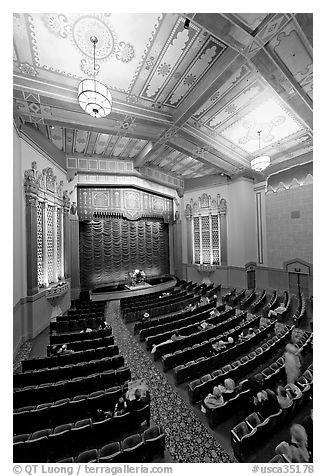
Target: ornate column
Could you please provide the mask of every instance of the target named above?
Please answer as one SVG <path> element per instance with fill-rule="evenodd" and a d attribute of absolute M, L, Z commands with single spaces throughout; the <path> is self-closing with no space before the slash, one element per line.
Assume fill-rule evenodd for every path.
<path fill-rule="evenodd" d="M 80 271 L 79 240 L 79 218 L 76 212 L 76 207 L 72 206 L 70 210 L 69 220 L 70 236 L 70 261 L 71 283 L 71 287 L 72 299 L 74 300 L 79 298 L 80 290 Z"/>
<path fill-rule="evenodd" d="M 24 182 L 26 205 L 25 209 L 26 213 L 26 244 L 27 266 L 27 295 L 32 295 L 37 294 L 38 290 L 37 263 L 37 210 L 39 185 L 39 173 L 37 170 L 36 162 L 33 162 L 31 169 L 25 171 L 24 176 Z"/>
<path fill-rule="evenodd" d="M 48 264 L 47 245 L 47 228 L 48 230 L 47 223 L 47 207 L 48 207 L 46 202 L 43 202 L 42 206 L 43 214 L 43 282 L 45 287 L 48 287 L 49 284 L 48 279 Z"/>
<path fill-rule="evenodd" d="M 185 212 L 186 220 L 187 240 L 187 264 L 192 264 L 193 262 L 193 240 L 192 219 L 192 214 L 191 205 L 187 204 Z"/>
<path fill-rule="evenodd" d="M 64 247 L 63 245 L 64 251 L 64 264 L 65 278 L 69 278 L 71 276 L 70 265 L 70 231 L 69 214 L 70 202 L 67 191 L 63 191 L 63 221 Z"/>
<path fill-rule="evenodd" d="M 58 281 L 58 274 L 57 255 L 57 208 L 55 205 L 53 208 L 53 280 L 56 284 Z"/>
<path fill-rule="evenodd" d="M 219 210 L 220 232 L 220 263 L 223 267 L 227 265 L 227 222 L 226 218 L 227 208 L 225 199 L 220 199 Z"/>
<path fill-rule="evenodd" d="M 175 273 L 178 277 L 182 278 L 182 226 L 179 211 L 175 211 L 175 221 L 173 226 L 174 236 L 174 263 Z"/>
<path fill-rule="evenodd" d="M 60 265 L 61 263 L 60 275 L 61 279 L 64 279 L 65 271 L 64 261 L 65 257 L 64 246 L 64 215 L 62 207 L 59 211 L 60 215 L 60 220 L 61 240 L 61 254 Z"/>

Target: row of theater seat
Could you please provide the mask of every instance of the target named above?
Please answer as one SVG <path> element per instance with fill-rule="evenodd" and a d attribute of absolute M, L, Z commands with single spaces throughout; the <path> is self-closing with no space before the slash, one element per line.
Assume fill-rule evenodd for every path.
<path fill-rule="evenodd" d="M 50 334 L 50 344 L 52 345 L 56 344 L 60 344 L 79 341 L 102 338 L 106 336 L 110 336 L 112 333 L 111 327 L 106 329 L 100 329 L 94 330 L 90 332 L 62 334 L 60 335 Z"/>
<path fill-rule="evenodd" d="M 207 373 L 224 365 L 253 348 L 253 346 L 257 345 L 271 333 L 274 329 L 276 323 L 271 323 L 271 324 L 257 331 L 255 335 L 249 339 L 245 341 L 237 343 L 236 345 L 220 352 L 216 355 L 208 357 L 201 357 L 194 361 L 187 362 L 186 364 L 177 366 L 172 370 L 176 385 L 184 382 L 198 375 Z M 239 366 L 246 364 L 240 360 Z M 273 341 L 277 341 L 276 335 Z M 263 348 L 264 344 L 260 344 Z"/>
<path fill-rule="evenodd" d="M 86 376 L 87 375 L 121 367 L 123 361 L 123 356 L 119 355 L 116 355 L 112 357 L 106 357 L 88 362 L 82 362 L 75 364 L 68 365 L 23 372 L 23 373 L 14 374 L 13 384 L 14 388 L 19 387 L 23 387 L 29 385 L 36 385 L 52 383 L 62 380 L 72 379 L 76 377 Z"/>
<path fill-rule="evenodd" d="M 231 296 L 229 300 L 229 304 L 233 306 L 237 305 L 239 302 L 245 298 L 246 290 L 247 289 L 241 289 L 240 291 L 233 296 Z"/>
<path fill-rule="evenodd" d="M 14 436 L 14 462 L 55 462 L 67 455 L 74 455 L 92 446 L 101 445 L 106 442 L 111 441 L 139 428 L 144 421 L 149 425 L 150 417 L 150 408 L 148 404 L 142 409 L 97 422 L 93 422 L 91 418 L 82 419 L 74 423 L 67 423 L 53 428 L 47 428 L 28 434 L 28 433 Z"/>
<path fill-rule="evenodd" d="M 256 292 L 254 288 L 248 295 L 248 296 L 244 298 L 244 299 L 240 301 L 240 309 L 244 309 L 250 305 L 255 298 L 256 296 Z"/>
<path fill-rule="evenodd" d="M 214 409 L 206 408 L 206 415 L 209 426 L 212 428 L 216 427 L 219 423 L 235 413 L 235 409 L 242 406 L 238 404 L 246 401 L 250 394 L 250 390 L 244 390 L 234 397 L 228 400 L 222 405 Z M 277 382 L 283 380 L 285 376 L 284 359 L 283 357 L 279 357 L 275 362 L 254 376 L 262 382 L 263 382 L 263 387 L 266 388 L 272 386 Z M 223 382 L 227 375 L 222 373 L 218 374 L 218 370 L 216 374 L 216 379 L 213 385 L 217 385 Z M 202 390 L 197 398 L 204 398 Z M 301 350 L 307 341 L 307 340 L 302 344 Z M 240 378 L 244 379 L 244 374 Z M 245 380 L 241 381 L 243 385 Z M 211 392 L 213 386 L 210 389 Z"/>
<path fill-rule="evenodd" d="M 190 315 L 186 315 L 180 314 L 176 316 L 171 316 L 174 318 L 169 322 L 165 323 L 165 322 L 159 325 L 153 326 L 146 329 L 142 329 L 139 334 L 140 341 L 144 341 L 149 336 L 161 335 L 167 332 L 184 327 L 194 323 L 198 323 L 209 318 L 210 318 L 210 312 L 214 307 L 213 303 L 209 303 L 209 305 L 205 305 L 204 311 L 201 307 L 195 310 L 199 312 L 191 312 Z"/>
<path fill-rule="evenodd" d="M 171 322 L 180 318 L 180 319 L 203 312 L 211 308 L 216 303 L 216 299 L 210 303 L 193 310 L 185 311 L 182 309 L 180 312 L 158 318 L 150 319 L 143 322 L 139 322 L 135 323 L 134 328 L 134 335 L 138 334 L 141 331 L 149 328 L 154 327 Z M 195 305 L 200 301 L 200 297 L 194 297 L 191 302 L 191 305 Z M 225 305 L 222 306 L 225 308 Z"/>
<path fill-rule="evenodd" d="M 187 290 L 182 290 L 177 293 L 169 295 L 162 299 L 157 296 L 157 297 L 146 302 L 145 306 L 147 310 L 150 310 L 151 308 L 162 307 L 169 304 L 172 304 L 181 300 L 182 300 L 191 294 L 194 295 Z M 131 306 L 123 308 L 123 316 L 126 316 L 131 313 L 141 311 L 144 309 L 144 302 Z"/>
<path fill-rule="evenodd" d="M 65 353 L 55 356 L 46 357 L 37 359 L 27 359 L 22 362 L 22 372 L 46 368 L 50 369 L 56 367 L 61 367 L 69 365 L 88 362 L 92 360 L 99 360 L 103 358 L 116 356 L 119 351 L 118 346 L 113 344 L 105 346 L 76 351 L 65 354 Z"/>
<path fill-rule="evenodd" d="M 122 311 L 126 308 L 131 308 L 135 305 L 142 305 L 142 304 L 146 305 L 147 303 L 151 303 L 153 299 L 158 299 L 159 295 L 161 295 L 163 291 L 158 291 L 154 293 L 152 293 L 149 295 L 142 295 L 122 298 L 120 301 L 120 307 Z M 177 294 L 182 291 L 186 289 L 185 286 L 178 286 L 178 285 L 173 288 L 168 289 L 168 292 L 172 295 Z"/>
<path fill-rule="evenodd" d="M 267 317 L 269 311 L 275 309 L 278 305 L 278 297 L 277 292 L 278 291 L 274 290 L 270 299 L 266 306 L 264 307 L 262 311 L 263 315 Z"/>
<path fill-rule="evenodd" d="M 75 458 L 71 457 L 60 461 L 60 463 L 126 463 L 130 462 L 135 463 L 146 462 L 150 462 L 159 455 L 162 459 L 164 457 L 165 443 L 165 436 L 163 428 L 160 426 L 154 426 L 145 430 L 142 435 L 138 434 L 130 435 L 121 442 L 119 441 L 110 443 L 99 449 L 91 449 L 81 453 Z"/>
<path fill-rule="evenodd" d="M 196 331 L 191 334 L 186 336 L 182 339 L 177 340 L 173 342 L 165 343 L 157 347 L 154 353 L 154 358 L 155 360 L 164 355 L 168 353 L 177 351 L 212 338 L 222 334 L 233 327 L 237 326 L 242 320 L 246 318 L 246 311 L 242 311 L 244 312 L 239 313 L 232 317 L 227 318 L 226 320 L 208 329 L 199 331 L 197 326 Z M 232 312 L 233 315 L 235 311 L 234 309 L 226 311 L 228 313 Z M 192 330 L 194 327 L 192 325 Z"/>
<path fill-rule="evenodd" d="M 70 380 L 64 380 L 49 384 L 42 384 L 38 386 L 30 386 L 21 388 L 14 390 L 13 398 L 14 408 L 17 409 L 25 406 L 51 402 L 66 398 L 72 398 L 77 395 L 91 393 L 95 391 L 106 389 L 120 385 L 130 380 L 131 376 L 129 367 L 121 367 L 115 370 L 107 370 L 82 377 L 74 378 Z M 123 357 L 121 356 L 122 362 Z"/>
<path fill-rule="evenodd" d="M 208 393 L 212 391 L 213 387 L 223 382 L 225 378 L 230 378 L 234 379 L 238 377 L 242 378 L 247 374 L 260 365 L 280 348 L 284 346 L 284 344 L 290 337 L 293 328 L 286 328 L 268 341 L 266 344 L 264 344 L 240 359 L 230 363 L 214 371 L 210 374 L 205 375 L 200 379 L 196 379 L 188 384 L 188 393 L 190 402 L 193 403 L 204 398 Z"/>
<path fill-rule="evenodd" d="M 122 308 L 123 316 L 127 315 L 132 312 L 142 311 L 145 306 L 147 310 L 149 310 L 154 307 L 164 306 L 169 304 L 173 304 L 173 303 L 185 298 L 189 294 L 188 290 L 180 290 L 175 293 L 170 293 L 169 295 L 165 295 L 163 298 L 158 297 L 162 294 L 162 292 L 157 296 L 149 300 L 144 304 L 144 302 L 140 302 L 133 305 L 129 305 Z"/>
<path fill-rule="evenodd" d="M 146 344 L 147 350 L 151 350 L 152 346 L 161 343 L 170 338 L 171 334 L 171 331 L 179 330 L 181 336 L 188 336 L 197 332 L 198 330 L 198 325 L 203 319 L 214 326 L 221 325 L 226 322 L 232 316 L 236 313 L 236 309 L 232 308 L 218 315 L 213 317 L 209 317 L 210 315 L 209 311 L 193 316 L 180 321 L 181 325 L 177 321 L 171 325 L 165 325 L 171 329 L 156 335 L 151 335 L 146 338 Z"/>
<path fill-rule="evenodd" d="M 266 299 L 266 290 L 262 290 L 262 291 L 259 297 L 252 303 L 250 307 L 250 311 L 254 313 L 258 311 L 259 307 L 263 304 Z"/>
<path fill-rule="evenodd" d="M 301 292 L 300 294 L 299 301 L 299 305 L 297 310 L 295 314 L 293 316 L 293 321 L 297 323 L 298 322 L 305 316 L 306 312 L 306 300 L 303 294 Z"/>
<path fill-rule="evenodd" d="M 169 314 L 180 310 L 190 304 L 194 296 L 193 292 L 185 296 L 175 302 L 167 304 L 160 306 L 155 305 L 152 307 L 148 307 L 141 309 L 143 310 L 138 310 L 134 312 L 131 311 L 130 313 L 123 316 L 127 323 L 135 321 L 141 319 L 144 313 L 147 312 L 153 317 L 157 317 L 161 315 Z"/>
<path fill-rule="evenodd" d="M 213 337 L 200 343 L 194 344 L 193 346 L 171 353 L 165 354 L 162 358 L 163 371 L 166 371 L 175 367 L 179 365 L 184 364 L 189 361 L 200 357 L 204 355 L 212 349 L 212 345 L 222 339 L 230 337 L 234 339 L 245 329 L 258 325 L 260 316 L 255 317 L 255 318 L 245 321 L 241 324 L 235 328 L 218 335 L 217 337 Z"/>
<path fill-rule="evenodd" d="M 85 328 L 98 329 L 102 321 L 103 321 L 103 317 L 94 317 L 75 319 L 71 316 L 67 320 L 57 321 L 50 321 L 50 333 L 57 332 L 57 333 L 70 332 L 77 332 L 82 330 Z"/>
<path fill-rule="evenodd" d="M 94 349 L 107 346 L 114 345 L 114 336 L 108 336 L 104 337 L 91 339 L 78 340 L 67 343 L 68 349 L 75 351 L 73 352 L 85 350 Z M 47 356 L 51 356 L 53 351 L 53 345 L 47 345 Z M 85 333 L 88 334 L 90 333 Z"/>
<path fill-rule="evenodd" d="M 74 307 L 72 307 L 66 312 L 73 314 L 74 312 L 83 311 L 88 311 L 92 312 L 94 310 L 100 311 L 98 310 L 104 311 L 106 305 L 106 301 L 72 301 L 73 304 L 74 302 Z"/>
<path fill-rule="evenodd" d="M 85 417 L 94 415 L 97 409 L 101 409 L 104 411 L 113 411 L 115 405 L 120 397 L 126 392 L 127 388 L 122 385 L 92 392 L 92 393 L 74 396 L 71 398 L 63 398 L 52 403 L 47 402 L 37 405 L 32 405 L 24 407 L 13 412 L 13 430 L 15 434 L 31 432 L 47 427 L 54 427 L 66 423 L 73 422 Z"/>
<path fill-rule="evenodd" d="M 75 311 L 75 312 L 68 314 L 63 314 L 56 317 L 56 322 L 60 322 L 74 320 L 79 320 L 83 319 L 94 318 L 100 321 L 104 319 L 103 312 L 79 312 Z"/>
<path fill-rule="evenodd" d="M 291 419 L 295 412 L 299 410 L 308 399 L 312 392 L 312 385 L 308 385 L 302 392 L 302 394 L 294 398 L 291 402 L 290 406 L 280 410 L 274 414 L 270 415 L 265 419 L 254 413 L 250 415 L 242 422 L 236 425 L 231 431 L 231 440 L 234 454 L 238 461 L 243 461 L 245 457 L 257 449 L 257 447 L 262 441 L 266 442 L 266 436 L 273 434 L 276 428 L 280 428 L 285 422 Z"/>

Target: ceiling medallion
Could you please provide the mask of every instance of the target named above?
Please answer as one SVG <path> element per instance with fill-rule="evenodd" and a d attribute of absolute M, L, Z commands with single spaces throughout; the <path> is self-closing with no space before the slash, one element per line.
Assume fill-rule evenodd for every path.
<path fill-rule="evenodd" d="M 90 40 L 93 45 L 93 72 L 94 76 L 93 79 L 85 79 L 80 82 L 78 89 L 78 100 L 79 104 L 87 113 L 96 118 L 108 116 L 112 109 L 112 97 L 107 86 L 95 79 L 96 73 L 95 57 L 96 47 L 98 40 L 96 36 L 91 36 Z"/>

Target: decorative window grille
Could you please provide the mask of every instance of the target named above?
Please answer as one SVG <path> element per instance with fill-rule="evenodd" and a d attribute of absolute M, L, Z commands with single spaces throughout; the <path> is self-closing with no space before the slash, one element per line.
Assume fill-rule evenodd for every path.
<path fill-rule="evenodd" d="M 38 286 L 40 286 L 43 282 L 43 204 L 39 202 L 37 204 L 37 274 Z"/>
<path fill-rule="evenodd" d="M 49 284 L 53 282 L 54 280 L 53 272 L 54 256 L 53 230 L 53 207 L 49 205 L 48 204 L 47 211 L 47 270 L 48 280 Z"/>
<path fill-rule="evenodd" d="M 201 247 L 200 240 L 200 228 L 199 217 L 194 217 L 193 222 L 194 243 L 194 262 L 196 263 L 200 263 L 200 251 Z"/>
<path fill-rule="evenodd" d="M 62 233 L 61 226 L 61 214 L 58 210 L 57 215 L 57 221 L 56 225 L 57 229 L 57 255 L 56 260 L 57 258 L 57 263 L 58 277 L 62 278 L 61 277 L 60 275 L 61 265 L 61 254 L 62 248 L 61 231 Z"/>
<path fill-rule="evenodd" d="M 210 215 L 193 216 L 193 225 L 194 263 L 199 264 L 209 264 L 220 265 L 220 244 L 219 223 L 219 219 L 218 215 L 208 214 Z"/>
<path fill-rule="evenodd" d="M 62 192 L 63 182 L 58 185 L 56 182 L 56 178 L 51 167 L 44 168 L 41 172 L 37 170 L 37 164 L 34 160 L 30 169 L 25 170 L 24 175 L 24 185 L 26 200 L 26 225 L 27 237 L 26 246 L 34 260 L 30 264 L 32 272 L 27 274 L 27 287 L 28 293 L 34 294 L 35 290 L 35 286 L 42 287 L 46 286 L 64 277 L 64 234 L 65 222 L 63 218 L 67 216 L 69 208 L 69 199 L 66 192 Z M 36 215 L 34 208 L 36 205 Z M 36 240 L 36 250 L 34 245 Z"/>
<path fill-rule="evenodd" d="M 212 256 L 213 254 L 212 264 L 216 264 L 216 265 L 220 264 L 220 238 L 219 223 L 219 219 L 217 215 L 213 215 L 211 216 L 212 226 Z"/>

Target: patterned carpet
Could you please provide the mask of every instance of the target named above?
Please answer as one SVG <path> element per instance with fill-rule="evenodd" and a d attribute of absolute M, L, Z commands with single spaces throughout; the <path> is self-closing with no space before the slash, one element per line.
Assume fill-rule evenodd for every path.
<path fill-rule="evenodd" d="M 30 352 L 32 348 L 33 342 L 32 338 L 31 340 L 28 340 L 22 344 L 21 345 L 14 359 L 13 365 L 13 369 L 14 373 L 20 372 L 21 370 L 21 361 L 29 358 Z"/>
<path fill-rule="evenodd" d="M 151 418 L 157 424 L 161 424 L 165 430 L 166 438 L 166 447 L 174 462 L 185 463 L 222 463 L 232 462 L 230 457 L 203 425 L 190 408 L 154 365 L 149 356 L 144 351 L 133 336 L 129 332 L 120 316 L 119 301 L 112 301 L 108 303 L 106 314 L 106 320 L 111 324 L 117 345 L 124 356 L 126 364 L 130 367 L 132 379 L 145 378 L 149 386 L 151 397 Z"/>

